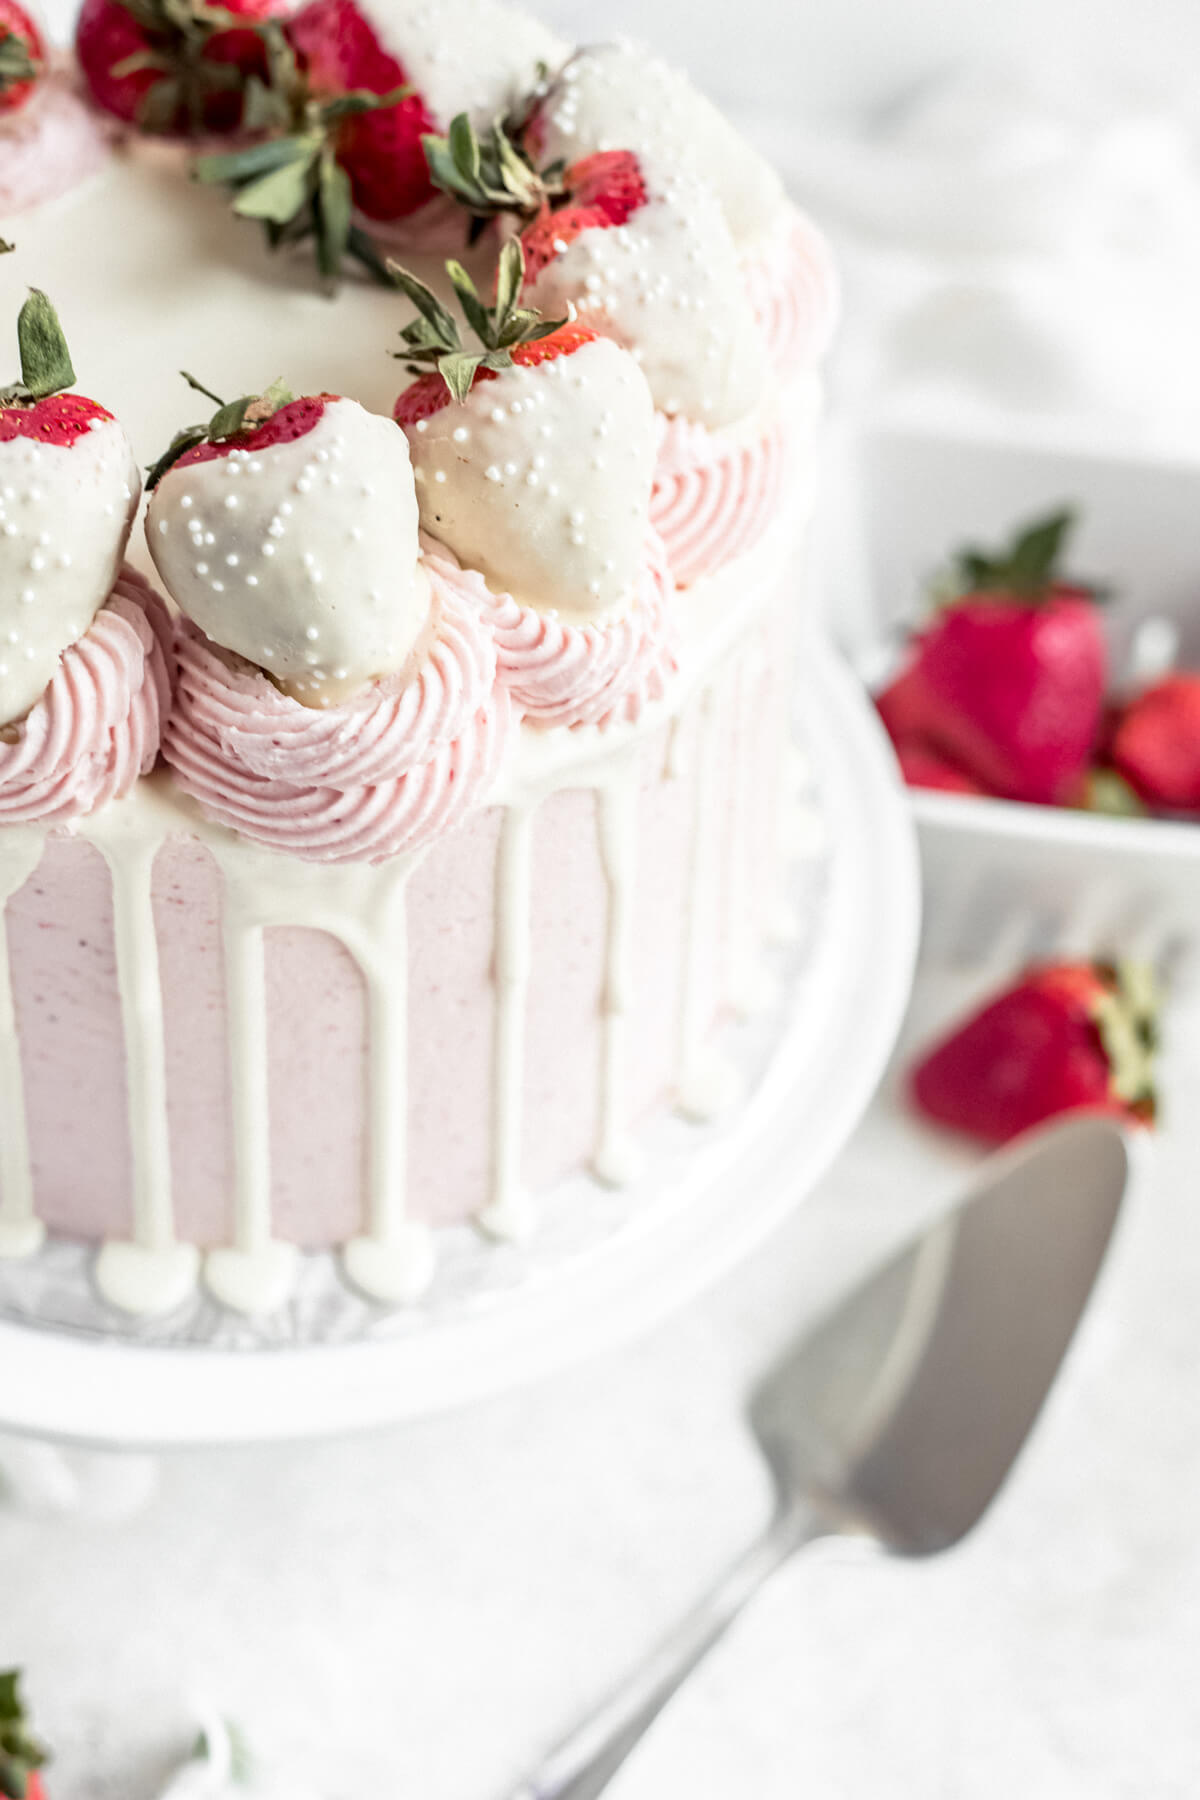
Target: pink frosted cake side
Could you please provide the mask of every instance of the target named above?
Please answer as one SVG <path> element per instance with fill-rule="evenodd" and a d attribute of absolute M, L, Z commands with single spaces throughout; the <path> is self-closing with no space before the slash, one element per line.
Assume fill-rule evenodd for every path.
<path fill-rule="evenodd" d="M 46 315 L 21 310 L 22 378 L 0 408 L 0 618 L 13 646 L 0 680 L 0 1253 L 36 1265 L 47 1239 L 95 1245 L 94 1283 L 115 1316 L 168 1314 L 203 1283 L 227 1308 L 264 1315 L 289 1299 L 303 1252 L 334 1252 L 351 1287 L 382 1306 L 417 1302 L 435 1276 L 440 1232 L 474 1221 L 487 1237 L 521 1239 L 583 1168 L 610 1186 L 634 1177 L 644 1122 L 665 1105 L 702 1120 L 735 1104 L 738 1081 L 721 1048 L 727 1019 L 754 1008 L 784 876 L 780 832 L 800 630 L 800 537 L 811 500 L 819 379 L 836 296 L 825 250 L 761 163 L 666 65 L 622 46 L 542 57 L 559 74 L 524 76 L 495 0 L 454 0 L 480 27 L 459 79 L 464 106 L 484 65 L 525 94 L 525 147 L 571 139 L 564 185 L 517 234 L 487 226 L 454 315 L 409 272 L 410 304 L 360 287 L 318 313 L 309 294 L 275 296 L 255 349 L 292 378 L 193 428 L 155 473 L 144 516 L 149 559 L 127 545 L 139 494 L 125 432 L 44 352 Z M 206 289 L 173 325 L 171 290 L 189 197 L 167 152 L 128 145 L 93 205 L 114 224 L 137 217 L 119 293 L 139 359 L 74 353 L 87 386 L 115 402 L 145 465 L 163 445 L 163 388 L 192 331 L 211 361 L 265 292 L 240 221 L 209 216 Z M 69 226 L 30 205 L 18 255 L 0 260 L 0 307 L 36 286 L 69 300 Z M 389 56 L 418 86 L 433 127 L 448 124 L 456 96 L 417 6 L 397 10 Z M 409 214 L 379 220 L 397 242 L 454 234 L 455 205 L 416 186 Z M 301 13 L 313 69 L 330 0 Z M 635 78 L 656 102 L 654 130 L 625 92 Z M 378 354 L 399 328 L 407 374 Z"/>

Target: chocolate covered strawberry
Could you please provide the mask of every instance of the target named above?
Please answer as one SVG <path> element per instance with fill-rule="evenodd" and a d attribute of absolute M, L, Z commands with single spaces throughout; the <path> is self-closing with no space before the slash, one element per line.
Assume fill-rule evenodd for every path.
<path fill-rule="evenodd" d="M 0 1671 L 0 1795 L 9 1800 L 47 1800 L 47 1793 L 40 1771 L 48 1760 L 46 1750 L 31 1732 L 20 1692 L 21 1676 L 19 1669 Z"/>
<path fill-rule="evenodd" d="M 316 707 L 335 704 L 370 681 L 403 666 L 428 617 L 428 586 L 417 564 L 417 509 L 406 441 L 391 421 L 369 413 L 355 402 L 329 393 L 295 398 L 278 383 L 264 394 L 221 404 L 207 424 L 182 431 L 154 470 L 146 528 L 150 551 L 170 595 L 212 641 L 268 671 L 291 698 Z"/>
<path fill-rule="evenodd" d="M 40 30 L 31 12 L 14 0 L 0 0 L 0 116 L 18 110 L 28 101 L 45 66 L 45 44 Z"/>
<path fill-rule="evenodd" d="M 85 0 L 76 27 L 76 54 L 96 104 L 115 116 L 148 132 L 165 134 L 230 133 L 247 123 L 246 108 L 251 86 L 268 80 L 268 58 L 258 26 L 284 9 L 284 0 L 175 0 Z"/>
<path fill-rule="evenodd" d="M 523 273 L 520 245 L 513 239 L 501 253 L 495 307 L 486 307 L 459 264 L 447 265 L 478 346 L 465 349 L 455 317 L 415 278 L 401 269 L 397 275 L 419 312 L 405 332 L 401 355 L 417 378 L 398 398 L 394 415 L 409 438 L 423 528 L 500 590 L 529 605 L 579 620 L 618 615 L 632 603 L 644 559 L 656 442 L 653 405 L 646 382 L 634 359 L 581 323 L 548 322 L 518 305 Z"/>
<path fill-rule="evenodd" d="M 505 112 L 516 96 L 532 84 L 539 61 L 554 59 L 559 46 L 550 34 L 520 13 L 489 0 L 439 0 L 438 6 L 403 0 L 374 12 L 352 0 L 311 0 L 288 22 L 288 36 L 313 95 L 329 100 L 355 91 L 381 95 L 403 88 L 406 98 L 394 108 L 347 117 L 338 131 L 338 160 L 348 173 L 354 205 L 369 221 L 392 223 L 411 217 L 435 196 L 421 143 L 424 135 L 438 131 L 465 105 L 481 123 Z"/>
<path fill-rule="evenodd" d="M 1112 766 L 1147 807 L 1158 811 L 1200 813 L 1200 675 L 1179 671 L 1164 677 L 1121 708 L 1112 727 L 1107 756 Z"/>
<path fill-rule="evenodd" d="M 877 700 L 882 715 L 896 736 L 919 737 L 997 796 L 1036 803 L 1068 804 L 1077 799 L 1100 732 L 1107 664 L 1105 643 L 1092 588 L 1059 577 L 1056 566 L 1073 519 L 1064 511 L 1026 528 L 999 557 L 968 550 L 959 558 L 952 575 L 949 597 L 918 635 L 909 658 L 896 681 Z"/>
<path fill-rule="evenodd" d="M 738 245 L 752 243 L 775 225 L 785 204 L 782 185 L 771 167 L 708 100 L 695 89 L 684 74 L 635 44 L 624 41 L 586 46 L 576 53 L 533 100 L 524 126 L 523 141 L 532 157 L 544 163 L 565 162 L 617 150 L 634 153 L 653 190 L 661 190 L 679 176 L 703 182 L 717 197 L 727 224 Z"/>
<path fill-rule="evenodd" d="M 655 187 L 636 154 L 626 150 L 607 151 L 540 169 L 496 126 L 480 141 L 466 117 L 459 117 L 445 139 L 431 139 L 426 147 L 433 179 L 477 219 L 507 211 L 523 222 L 520 235 L 526 263 L 526 294 L 530 305 L 548 314 L 575 313 L 638 358 L 659 411 L 718 427 L 745 417 L 760 400 L 765 380 L 765 345 L 746 298 L 734 243 L 716 198 L 704 184 L 680 175 L 665 175 Z"/>
<path fill-rule="evenodd" d="M 57 315 L 44 294 L 34 290 L 20 311 L 17 328 L 22 378 L 0 392 L 0 725 L 15 721 L 36 702 L 54 674 L 63 651 L 82 636 L 109 595 L 122 560 L 140 493 L 140 479 L 129 441 L 117 419 L 93 400 L 69 391 L 76 378 Z"/>
<path fill-rule="evenodd" d="M 1152 980 L 1145 968 L 1131 964 L 1067 963 L 1030 968 L 1017 984 L 988 1003 L 926 1055 L 911 1074 L 911 1091 L 915 1104 L 928 1118 L 991 1143 L 1001 1143 L 1055 1115 L 1080 1109 L 1097 1110 L 1136 1122 L 1150 1122 L 1155 1113 L 1154 1060 L 1157 1041 L 1156 1002 Z"/>

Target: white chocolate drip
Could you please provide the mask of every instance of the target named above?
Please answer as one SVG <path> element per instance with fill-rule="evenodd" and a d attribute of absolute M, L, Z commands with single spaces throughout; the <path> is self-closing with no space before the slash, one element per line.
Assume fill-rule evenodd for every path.
<path fill-rule="evenodd" d="M 6 927 L 6 904 L 40 864 L 45 836 L 34 828 L 18 828 L 0 833 L 0 1257 L 19 1257 L 35 1252 L 44 1239 L 44 1228 L 36 1217 L 19 1043 L 12 990 Z"/>
<path fill-rule="evenodd" d="M 738 1090 L 737 1076 L 731 1064 L 710 1043 L 712 1020 L 712 982 L 706 978 L 706 960 L 712 961 L 721 876 L 721 849 L 715 828 L 714 794 L 719 776 L 719 750 L 724 740 L 718 687 L 715 682 L 704 688 L 695 703 L 696 746 L 692 766 L 694 800 L 687 903 L 684 925 L 684 959 L 679 1011 L 677 1105 L 684 1116 L 699 1121 L 710 1119 L 736 1101 Z"/>
<path fill-rule="evenodd" d="M 632 1000 L 632 907 L 636 876 L 636 836 L 638 793 L 638 765 L 628 760 L 597 793 L 597 828 L 608 894 L 603 985 L 601 997 L 601 1051 L 597 1142 L 592 1167 L 599 1178 L 613 1185 L 624 1185 L 632 1179 L 638 1162 L 630 1136 L 625 1097 L 628 1026 Z"/>
<path fill-rule="evenodd" d="M 521 1182 L 521 1152 L 526 1001 L 530 968 L 531 835 L 533 808 L 527 804 L 507 807 L 501 827 L 495 879 L 494 1011 L 491 1120 L 492 1140 L 490 1195 L 477 1220 L 490 1234 L 503 1238 L 525 1237 L 532 1226 L 532 1204 Z"/>

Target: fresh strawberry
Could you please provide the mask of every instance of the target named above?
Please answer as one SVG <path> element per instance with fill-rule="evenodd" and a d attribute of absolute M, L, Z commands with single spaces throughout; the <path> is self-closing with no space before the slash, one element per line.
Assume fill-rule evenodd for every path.
<path fill-rule="evenodd" d="M 1065 510 L 1024 530 L 998 559 L 969 550 L 958 560 L 951 597 L 919 635 L 907 666 L 876 702 L 884 718 L 903 719 L 905 735 L 919 735 L 991 792 L 1011 800 L 1067 805 L 1077 799 L 1100 732 L 1107 664 L 1105 644 L 1091 588 L 1058 579 L 1054 566 L 1074 518 Z"/>
<path fill-rule="evenodd" d="M 548 322 L 517 304 L 524 274 L 520 243 L 511 239 L 500 256 L 495 307 L 487 308 L 458 263 L 446 267 L 480 348 L 466 351 L 453 315 L 414 276 L 395 268 L 395 275 L 418 309 L 418 318 L 405 329 L 402 356 L 418 379 L 398 398 L 394 415 L 409 436 L 423 527 L 497 588 L 532 606 L 584 619 L 613 613 L 630 603 L 644 559 L 656 442 L 652 399 L 634 359 L 581 323 Z"/>
<path fill-rule="evenodd" d="M 621 149 L 602 150 L 569 164 L 540 169 L 500 125 L 479 141 L 465 113 L 455 118 L 446 137 L 426 140 L 432 180 L 479 222 L 505 212 L 524 222 L 521 237 L 526 264 L 526 293 L 531 305 L 547 313 L 577 313 L 640 360 L 658 410 L 717 426 L 743 418 L 757 404 L 765 384 L 765 345 L 748 305 L 734 242 L 714 194 L 700 182 L 674 178 L 654 190 L 636 153 Z"/>
<path fill-rule="evenodd" d="M 436 127 L 421 94 L 410 90 L 403 99 L 387 108 L 348 116 L 337 126 L 336 156 L 349 177 L 354 206 L 370 220 L 391 221 L 410 215 L 434 197 L 421 140 Z M 286 32 L 314 95 L 327 99 L 357 91 L 383 96 L 412 86 L 403 63 L 382 45 L 375 26 L 352 0 L 311 0 L 289 23 Z"/>
<path fill-rule="evenodd" d="M 309 706 L 333 705 L 368 682 L 403 666 L 428 616 L 428 588 L 418 566 L 417 509 L 406 441 L 392 422 L 332 393 L 295 398 L 278 382 L 264 394 L 219 404 L 209 423 L 182 431 L 152 472 L 146 531 L 151 554 L 173 599 L 211 640 L 267 670 L 292 697 Z"/>
<path fill-rule="evenodd" d="M 47 1800 L 47 1791 L 39 1772 L 47 1760 L 47 1752 L 30 1731 L 20 1693 L 21 1675 L 18 1669 L 0 1672 L 0 1794 L 11 1800 Z"/>
<path fill-rule="evenodd" d="M 57 316 L 45 295 L 35 290 L 23 306 L 17 323 L 22 379 L 0 392 L 0 644 L 0 725 L 15 721 L 35 703 L 54 674 L 63 651 L 82 636 L 109 595 L 122 559 L 140 494 L 140 481 L 132 450 L 123 429 L 108 411 L 82 395 L 66 392 L 76 378 Z"/>
<path fill-rule="evenodd" d="M 941 756 L 936 749 L 918 739 L 902 740 L 896 746 L 897 757 L 906 786 L 930 790 L 981 796 L 985 791 L 971 777 Z"/>
<path fill-rule="evenodd" d="M 1116 770 L 1146 805 L 1157 811 L 1200 813 L 1200 676 L 1186 671 L 1167 675 L 1124 706 L 1115 720 L 1107 755 Z"/>
<path fill-rule="evenodd" d="M 257 26 L 283 10 L 284 0 L 195 0 L 85 0 L 76 27 L 76 52 L 96 104 L 120 119 L 157 134 L 231 133 L 243 127 L 250 83 L 268 81 L 268 53 Z M 246 26 L 230 25 L 231 18 L 247 21 Z"/>
<path fill-rule="evenodd" d="M 1098 1110 L 1133 1121 L 1151 1122 L 1155 1111 L 1153 1068 L 1157 1038 L 1155 998 L 1149 972 L 1135 964 L 1080 963 L 1039 966 L 1028 970 L 1017 984 L 991 1001 L 927 1054 L 911 1074 L 911 1092 L 916 1105 L 929 1119 L 997 1144 L 1057 1114 L 1080 1109 Z"/>
<path fill-rule="evenodd" d="M 30 98 L 45 63 L 45 46 L 42 34 L 31 13 L 16 0 L 0 0 L 0 115 L 17 110 Z"/>

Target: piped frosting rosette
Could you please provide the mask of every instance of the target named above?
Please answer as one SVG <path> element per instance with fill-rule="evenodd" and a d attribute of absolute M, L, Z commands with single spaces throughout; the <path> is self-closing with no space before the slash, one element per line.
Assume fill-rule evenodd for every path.
<path fill-rule="evenodd" d="M 84 635 L 66 649 L 46 691 L 22 720 L 0 731 L 0 826 L 22 823 L 65 824 L 126 795 L 141 774 L 150 772 L 158 756 L 162 726 L 170 710 L 173 660 L 172 625 L 162 602 L 142 576 L 125 566 L 110 595 Z"/>
<path fill-rule="evenodd" d="M 52 68 L 23 107 L 8 113 L 0 112 L 0 216 L 9 216 L 45 203 L 77 185 L 93 173 L 110 150 L 112 132 L 76 91 L 71 75 L 62 68 Z"/>
<path fill-rule="evenodd" d="M 487 627 L 496 645 L 498 679 L 527 721 L 542 726 L 606 728 L 636 721 L 650 704 L 662 698 L 679 666 L 679 639 L 671 607 L 672 583 L 664 548 L 653 530 L 648 536 L 645 559 L 633 605 L 617 619 L 576 623 L 520 603 L 510 594 L 493 592 L 477 572 L 462 568 L 447 547 L 430 540 L 426 545 L 426 565 L 441 581 L 453 585 Z"/>
<path fill-rule="evenodd" d="M 770 364 L 775 374 L 785 379 L 800 370 L 813 367 L 828 349 L 836 326 L 839 307 L 839 281 L 831 250 L 822 232 L 803 211 L 790 205 L 768 243 L 743 258 L 742 271 L 747 294 L 766 341 Z"/>
<path fill-rule="evenodd" d="M 257 667 L 213 644 L 190 620 L 179 626 L 179 691 L 164 739 L 164 752 L 181 786 L 216 821 L 261 844 L 307 860 L 329 862 L 379 861 L 416 849 L 448 831 L 486 796 L 504 753 L 513 717 L 508 692 L 497 680 L 497 652 L 485 619 L 435 561 L 430 561 L 431 607 L 429 630 L 411 668 L 372 683 L 341 704 L 318 710 L 290 699 Z"/>
<path fill-rule="evenodd" d="M 774 517 L 780 503 L 786 454 L 783 429 L 778 422 L 747 438 L 735 433 L 714 432 L 691 420 L 658 416 L 658 450 L 650 509 L 651 522 L 661 536 L 675 584 L 684 588 L 750 550 Z"/>

